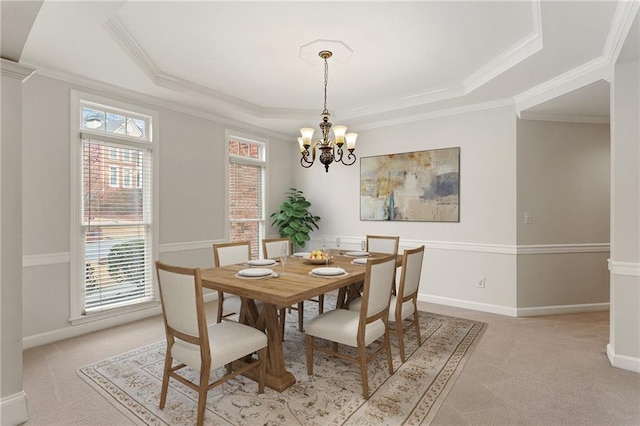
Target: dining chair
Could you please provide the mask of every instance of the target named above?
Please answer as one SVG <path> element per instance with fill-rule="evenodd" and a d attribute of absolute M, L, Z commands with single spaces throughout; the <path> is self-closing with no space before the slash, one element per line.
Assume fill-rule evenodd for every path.
<path fill-rule="evenodd" d="M 385 351 L 388 362 L 389 373 L 393 374 L 393 365 L 390 346 L 388 317 L 392 283 L 397 258 L 393 255 L 368 260 L 366 265 L 361 310 L 357 312 L 352 310 L 336 309 L 322 314 L 309 321 L 306 326 L 306 335 L 307 373 L 313 376 L 313 356 L 314 350 L 320 351 L 345 360 L 358 363 L 360 367 L 363 391 L 363 398 L 368 399 L 369 393 L 367 367 L 370 361 Z M 339 352 L 339 344 L 357 348 L 357 356 L 353 356 Z M 314 338 L 319 338 L 332 342 L 330 347 L 315 344 Z M 370 353 L 366 348 L 375 342 L 377 343 Z M 378 340 L 383 336 L 382 343 Z"/>
<path fill-rule="evenodd" d="M 366 251 L 376 253 L 392 254 L 397 255 L 399 248 L 399 236 L 368 235 L 366 235 Z M 392 294 L 395 295 L 396 293 L 396 277 L 394 274 L 394 282 L 392 288 Z"/>
<path fill-rule="evenodd" d="M 283 248 L 285 249 L 288 256 L 293 253 L 293 245 L 288 238 L 274 238 L 270 239 L 263 239 L 263 254 L 265 258 L 274 259 L 281 257 Z M 292 309 L 297 309 L 298 313 L 298 327 L 300 332 L 304 331 L 304 301 L 299 303 Z M 308 300 L 319 304 L 318 308 L 320 314 L 324 312 L 324 295 L 320 295 L 317 299 L 308 299 Z"/>
<path fill-rule="evenodd" d="M 393 254 L 397 255 L 399 247 L 399 236 L 366 235 L 366 251 L 376 253 Z"/>
<path fill-rule="evenodd" d="M 241 242 L 219 243 L 213 245 L 214 255 L 214 266 L 217 267 L 247 262 L 250 258 L 251 246 L 250 241 L 239 241 Z M 242 301 L 240 297 L 236 295 L 226 295 L 222 292 L 218 290 L 218 299 L 217 322 L 221 322 L 224 319 L 229 320 L 232 315 L 241 313 Z M 285 308 L 278 308 L 282 337 L 284 340 L 284 331 L 286 312 Z M 255 300 L 256 309 L 261 310 L 263 306 L 263 302 L 259 300 Z M 222 312 L 227 312 L 226 316 Z"/>
<path fill-rule="evenodd" d="M 258 393 L 263 393 L 266 377 L 267 351 L 267 336 L 262 332 L 252 327 L 234 322 L 224 322 L 207 325 L 200 268 L 187 268 L 168 265 L 157 261 L 156 266 L 167 343 L 159 408 L 164 409 L 167 397 L 170 377 L 198 392 L 197 415 L 197 425 L 203 425 L 204 421 L 207 394 L 210 389 L 250 370 L 257 370 L 258 384 Z M 200 371 L 198 382 L 192 381 L 177 372 L 186 367 Z M 226 372 L 221 378 L 209 383 L 211 372 L 225 366 Z M 257 351 L 257 360 L 251 356 Z M 242 364 L 233 362 L 242 359 Z"/>
<path fill-rule="evenodd" d="M 403 259 L 401 277 L 399 283 L 397 295 L 391 297 L 389 311 L 389 322 L 395 325 L 389 329 L 397 335 L 401 361 L 405 363 L 404 338 L 404 332 L 408 330 L 411 326 L 415 327 L 418 345 L 421 346 L 421 340 L 418 311 L 417 308 L 417 297 L 425 249 L 424 245 L 413 249 L 406 249 L 403 254 Z M 349 306 L 349 310 L 360 311 L 362 303 L 362 298 L 357 298 Z M 403 322 L 410 317 L 413 317 L 412 321 L 406 324 Z"/>
<path fill-rule="evenodd" d="M 214 262 L 214 266 L 217 267 L 247 262 L 250 258 L 251 254 L 251 245 L 250 241 L 240 241 L 238 242 L 219 243 L 213 244 Z M 239 296 L 233 295 L 225 295 L 222 291 L 218 291 L 217 318 L 217 323 L 221 322 L 223 318 L 228 319 L 228 317 L 234 314 L 240 314 L 241 306 L 241 300 Z M 255 302 L 258 307 L 258 301 Z M 226 316 L 223 312 L 227 312 Z"/>

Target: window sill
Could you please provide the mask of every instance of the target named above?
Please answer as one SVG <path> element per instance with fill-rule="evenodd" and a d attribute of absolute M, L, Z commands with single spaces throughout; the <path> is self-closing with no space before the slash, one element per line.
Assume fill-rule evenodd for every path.
<path fill-rule="evenodd" d="M 68 319 L 72 325 L 79 325 L 97 321 L 105 320 L 111 318 L 131 314 L 131 318 L 132 320 L 144 317 L 149 316 L 149 310 L 154 309 L 158 311 L 157 314 L 161 313 L 160 302 L 156 300 L 142 303 L 118 308 L 109 309 L 109 311 L 97 312 Z"/>

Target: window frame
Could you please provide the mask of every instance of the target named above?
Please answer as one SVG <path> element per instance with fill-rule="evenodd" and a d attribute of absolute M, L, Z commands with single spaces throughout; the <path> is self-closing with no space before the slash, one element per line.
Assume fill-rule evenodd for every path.
<path fill-rule="evenodd" d="M 120 186 L 120 170 L 119 166 L 115 165 L 109 165 L 109 187 L 114 188 L 119 188 Z"/>
<path fill-rule="evenodd" d="M 268 139 L 238 131 L 227 130 L 225 132 L 225 211 L 226 231 L 225 240 L 231 242 L 232 228 L 232 223 L 251 222 L 257 222 L 259 227 L 258 232 L 258 247 L 254 248 L 262 257 L 262 240 L 267 237 L 268 195 Z M 243 219 L 232 221 L 230 218 L 230 167 L 232 163 L 251 166 L 257 166 L 262 167 L 262 218 L 257 220 L 251 219 Z M 256 144 L 260 145 L 260 158 L 254 158 L 234 155 L 229 152 L 229 145 L 232 140 Z"/>
<path fill-rule="evenodd" d="M 129 189 L 133 188 L 133 169 L 130 167 L 122 167 L 122 188 L 126 188 Z M 135 187 L 138 188 L 138 186 Z"/>
<path fill-rule="evenodd" d="M 151 204 L 150 249 L 153 263 L 159 259 L 159 154 L 159 112 L 123 100 L 106 97 L 72 89 L 70 107 L 70 155 L 71 159 L 70 182 L 70 305 L 69 320 L 72 325 L 77 325 L 156 307 L 160 301 L 155 270 L 151 275 L 152 279 L 153 297 L 150 301 L 112 308 L 98 312 L 84 313 L 84 293 L 85 259 L 84 246 L 82 240 L 82 160 L 82 135 L 95 137 L 95 139 L 107 143 L 124 143 L 138 148 L 151 149 L 151 183 L 150 188 L 152 200 Z M 111 111 L 115 110 L 130 113 L 138 117 L 142 115 L 150 117 L 144 138 L 137 138 L 101 131 L 97 131 L 83 127 L 82 106 L 94 106 Z"/>

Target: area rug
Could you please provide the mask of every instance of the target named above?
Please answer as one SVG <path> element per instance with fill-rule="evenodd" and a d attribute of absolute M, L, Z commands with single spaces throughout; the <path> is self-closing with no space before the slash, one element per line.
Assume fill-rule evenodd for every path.
<path fill-rule="evenodd" d="M 420 312 L 420 324 L 423 343 L 418 348 L 415 330 L 411 329 L 405 334 L 405 352 L 409 358 L 401 364 L 396 337 L 392 334 L 391 339 L 393 360 L 395 374 L 389 375 L 385 356 L 379 356 L 369 364 L 369 383 L 371 395 L 368 401 L 362 397 L 361 377 L 358 365 L 319 353 L 314 355 L 314 376 L 308 376 L 306 372 L 305 335 L 297 330 L 297 313 L 288 314 L 285 335 L 284 350 L 287 368 L 296 378 L 296 384 L 281 393 L 267 388 L 264 394 L 257 395 L 257 384 L 241 376 L 211 390 L 208 395 L 205 424 L 210 425 L 411 425 L 428 424 L 432 420 L 485 328 L 485 323 L 425 312 Z M 132 420 L 132 424 L 151 425 L 193 425 L 196 418 L 197 393 L 171 379 L 166 406 L 162 411 L 158 408 L 166 343 L 162 341 L 79 368 L 78 374 Z M 305 317 L 316 315 L 313 305 L 305 310 Z M 216 374 L 224 374 L 221 368 Z M 194 378 L 198 372 L 191 371 Z"/>

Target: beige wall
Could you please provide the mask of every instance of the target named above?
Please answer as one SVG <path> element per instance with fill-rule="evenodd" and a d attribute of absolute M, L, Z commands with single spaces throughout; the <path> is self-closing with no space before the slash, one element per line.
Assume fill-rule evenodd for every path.
<path fill-rule="evenodd" d="M 29 121 L 23 128 L 23 225 L 22 239 L 24 247 L 23 298 L 24 309 L 23 332 L 27 346 L 84 333 L 161 311 L 156 309 L 118 317 L 114 320 L 70 326 L 70 274 L 69 270 L 70 250 L 70 89 L 84 91 L 158 111 L 159 115 L 159 229 L 158 241 L 161 260 L 184 265 L 206 267 L 213 265 L 211 244 L 215 241 L 224 241 L 227 235 L 225 212 L 225 130 L 254 136 L 266 141 L 270 158 L 267 174 L 267 212 L 275 209 L 292 181 L 291 164 L 294 160 L 289 144 L 265 131 L 232 123 L 225 123 L 151 104 L 134 96 L 126 97 L 100 92 L 43 76 L 36 75 L 24 84 L 22 113 Z"/>
<path fill-rule="evenodd" d="M 0 279 L 0 333 L 2 340 L 0 347 L 0 424 L 7 425 L 19 424 L 27 420 L 27 406 L 26 396 L 23 390 L 22 369 L 22 316 L 23 308 L 22 279 L 22 232 L 23 228 L 22 211 L 21 147 L 22 133 L 22 101 L 23 79 L 28 78 L 33 70 L 2 58 L 0 64 L 1 81 L 0 154 Z"/>
<path fill-rule="evenodd" d="M 452 147 L 461 147 L 460 184 L 461 215 L 459 223 L 409 222 L 383 222 L 359 221 L 359 161 L 353 166 L 331 165 L 328 173 L 318 164 L 309 169 L 295 168 L 295 181 L 313 204 L 312 211 L 322 217 L 320 224 L 321 230 L 314 235 L 319 245 L 319 235 L 328 235 L 331 245 L 339 235 L 345 248 L 359 248 L 359 241 L 367 234 L 399 235 L 403 246 L 427 245 L 427 249 L 419 293 L 422 300 L 432 301 L 514 315 L 516 306 L 516 260 L 514 254 L 516 239 L 516 141 L 515 112 L 511 106 L 472 112 L 382 128 L 359 131 L 357 153 L 359 158 L 384 154 Z M 476 288 L 476 282 L 485 277 L 485 288 Z"/>
<path fill-rule="evenodd" d="M 612 95 L 612 163 L 611 201 L 612 205 L 611 230 L 611 297 L 610 342 L 607 349 L 609 358 L 614 366 L 640 372 L 640 171 L 640 84 L 640 62 L 622 63 L 615 66 Z"/>
<path fill-rule="evenodd" d="M 609 239 L 610 130 L 608 124 L 571 123 L 517 120 L 517 244 L 607 243 Z M 531 212 L 532 224 L 524 224 L 524 212 Z"/>
<path fill-rule="evenodd" d="M 610 142 L 609 125 L 517 120 L 517 239 L 519 247 L 537 246 L 531 254 L 518 254 L 517 271 L 517 302 L 521 314 L 531 307 L 549 307 L 567 305 L 588 305 L 581 308 L 596 309 L 607 309 L 609 300 L 609 280 L 607 266 L 609 254 Z M 525 213 L 531 214 L 531 224 L 524 224 Z M 563 250 L 556 250 L 558 244 Z"/>

